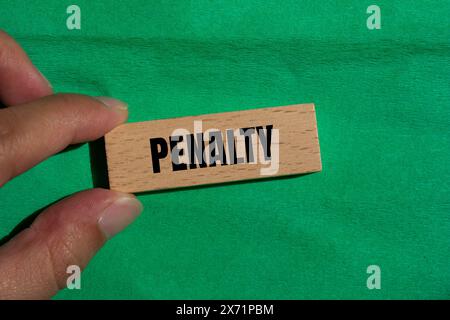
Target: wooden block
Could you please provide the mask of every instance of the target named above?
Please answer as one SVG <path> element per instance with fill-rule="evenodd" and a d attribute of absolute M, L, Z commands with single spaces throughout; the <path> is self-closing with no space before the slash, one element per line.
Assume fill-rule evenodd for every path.
<path fill-rule="evenodd" d="M 105 142 L 110 188 L 114 190 L 131 193 L 242 180 L 316 172 L 322 170 L 314 104 L 303 104 L 223 113 L 124 124 L 114 129 L 105 136 Z"/>

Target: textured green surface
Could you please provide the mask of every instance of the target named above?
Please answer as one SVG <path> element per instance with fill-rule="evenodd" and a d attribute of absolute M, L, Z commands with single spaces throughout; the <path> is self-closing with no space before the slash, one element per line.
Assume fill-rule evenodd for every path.
<path fill-rule="evenodd" d="M 135 121 L 309 102 L 316 103 L 323 172 L 299 177 L 180 190 L 139 196 L 146 208 L 137 222 L 107 244 L 83 273 L 81 291 L 61 291 L 59 298 L 450 298 L 450 130 L 450 46 L 449 1 L 261 1 L 121 1 L 112 5 L 110 1 L 76 1 L 82 11 L 82 30 L 67 31 L 65 24 L 67 3 L 59 1 L 0 1 L 0 26 L 17 39 L 58 91 L 114 96 L 130 103 L 130 121 Z M 88 145 L 53 157 L 8 184 L 0 190 L 0 236 L 7 234 L 19 221 L 34 211 L 59 198 L 92 186 Z M 366 289 L 366 267 L 372 264 L 380 265 L 382 272 L 382 290 Z M 381 7 L 382 30 L 368 30 L 366 8 L 375 3 Z"/>

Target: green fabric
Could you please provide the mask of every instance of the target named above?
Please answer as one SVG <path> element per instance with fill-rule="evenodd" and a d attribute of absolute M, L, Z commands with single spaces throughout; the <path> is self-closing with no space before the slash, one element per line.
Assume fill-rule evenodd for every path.
<path fill-rule="evenodd" d="M 56 298 L 285 298 L 450 298 L 450 199 L 449 195 L 450 53 L 449 1 L 281 1 L 234 0 L 224 1 L 95 1 L 80 0 L 82 30 L 66 30 L 67 3 L 55 0 L 21 2 L 0 0 L 0 26 L 18 40 L 57 91 L 114 96 L 130 103 L 130 122 L 172 117 L 310 102 L 315 102 L 323 165 L 323 172 L 297 177 L 138 195 L 146 210 L 135 223 L 108 243 L 92 261 L 82 275 L 82 290 L 64 290 Z M 27 215 L 55 200 L 92 185 L 88 145 L 52 157 L 0 189 L 0 236 L 6 235 Z M 366 8 L 372 4 L 380 5 L 382 29 L 368 30 Z M 368 290 L 366 267 L 373 264 L 381 267 L 381 290 Z"/>

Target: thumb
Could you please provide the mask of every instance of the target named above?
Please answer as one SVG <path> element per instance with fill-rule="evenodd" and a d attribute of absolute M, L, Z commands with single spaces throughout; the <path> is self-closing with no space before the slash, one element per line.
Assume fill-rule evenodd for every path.
<path fill-rule="evenodd" d="M 142 205 L 133 195 L 121 193 L 103 189 L 94 189 L 77 193 L 44 210 L 37 218 L 30 227 L 21 232 L 5 245 L 0 248 L 0 299 L 48 299 L 65 287 L 68 275 L 66 271 L 69 265 L 77 265 L 82 269 L 87 265 L 89 261 L 107 240 L 123 229 L 137 217 L 142 210 Z"/>

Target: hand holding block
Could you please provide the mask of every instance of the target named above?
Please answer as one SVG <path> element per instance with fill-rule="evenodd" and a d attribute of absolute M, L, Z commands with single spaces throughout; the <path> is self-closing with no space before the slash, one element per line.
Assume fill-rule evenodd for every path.
<path fill-rule="evenodd" d="M 304 104 L 197 116 L 124 124 L 114 129 L 105 136 L 105 143 L 110 189 L 130 193 L 208 184 L 314 172 L 321 170 L 321 163 L 314 104 Z"/>

